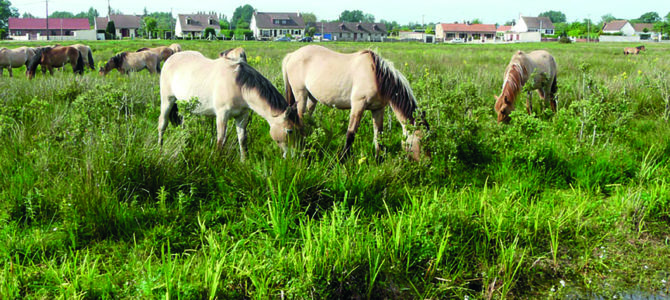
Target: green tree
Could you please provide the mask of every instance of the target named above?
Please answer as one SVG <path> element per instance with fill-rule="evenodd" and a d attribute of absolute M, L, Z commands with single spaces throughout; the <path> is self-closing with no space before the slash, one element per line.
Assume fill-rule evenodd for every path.
<path fill-rule="evenodd" d="M 0 38 L 4 38 L 6 34 L 8 26 L 8 19 L 11 17 L 18 17 L 19 15 L 18 10 L 12 6 L 11 2 L 7 0 L 0 0 L 0 31 L 2 31 L 0 34 Z"/>
<path fill-rule="evenodd" d="M 601 18 L 601 22 L 603 23 L 607 23 L 611 22 L 618 19 L 615 17 L 611 14 L 611 13 L 610 13 L 603 15 Z"/>
<path fill-rule="evenodd" d="M 552 22 L 553 23 L 559 23 L 566 22 L 566 15 L 563 13 L 559 11 L 550 10 L 539 14 L 538 16 L 541 17 L 548 17 Z"/>
<path fill-rule="evenodd" d="M 114 22 L 110 20 L 108 23 L 105 31 L 106 39 L 116 39 L 116 30 Z"/>
<path fill-rule="evenodd" d="M 670 11 L 665 17 L 665 21 L 669 23 L 670 23 Z"/>
<path fill-rule="evenodd" d="M 37 18 L 35 16 L 30 13 L 26 12 L 25 11 L 21 17 L 25 19 Z"/>
<path fill-rule="evenodd" d="M 220 19 L 219 21 L 220 29 L 222 29 L 226 30 L 230 28 L 230 23 L 226 20 L 224 20 Z"/>
<path fill-rule="evenodd" d="M 215 38 L 216 34 L 216 32 L 214 28 L 208 27 L 209 28 L 205 28 L 204 33 L 204 37 L 207 39 L 211 39 Z"/>
<path fill-rule="evenodd" d="M 230 21 L 231 24 L 236 25 L 241 21 L 243 21 L 247 23 L 250 23 L 254 12 L 254 8 L 251 5 L 247 4 L 246 5 L 237 7 L 235 10 L 233 15 Z"/>
<path fill-rule="evenodd" d="M 482 21 L 480 19 L 476 18 L 474 19 L 471 21 L 470 20 L 470 24 L 482 24 Z"/>
<path fill-rule="evenodd" d="M 373 16 L 369 14 L 365 14 L 360 10 L 352 10 L 354 11 L 344 10 L 340 15 L 338 19 L 338 21 L 349 22 L 364 22 L 366 19 L 366 17 L 372 17 L 372 18 L 374 22 L 374 16 Z"/>
<path fill-rule="evenodd" d="M 154 17 L 148 16 L 143 18 L 143 31 L 152 39 L 154 35 L 154 31 L 155 33 L 157 29 L 157 21 Z"/>
<path fill-rule="evenodd" d="M 654 12 L 647 12 L 640 16 L 638 19 L 634 20 L 635 23 L 655 23 L 661 21 L 661 19 L 658 13 Z"/>
<path fill-rule="evenodd" d="M 315 14 L 313 13 L 301 13 L 302 17 L 306 25 L 307 24 L 311 23 L 315 23 L 317 22 L 317 18 Z"/>
<path fill-rule="evenodd" d="M 236 29 L 249 29 L 250 27 L 250 26 L 249 22 L 248 22 L 241 20 L 236 24 Z"/>
<path fill-rule="evenodd" d="M 73 13 L 64 11 L 55 11 L 48 17 L 51 18 L 75 18 L 75 16 Z"/>

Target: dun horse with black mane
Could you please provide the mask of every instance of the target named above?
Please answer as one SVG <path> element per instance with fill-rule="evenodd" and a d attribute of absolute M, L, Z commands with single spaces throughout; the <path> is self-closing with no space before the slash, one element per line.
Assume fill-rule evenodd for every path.
<path fill-rule="evenodd" d="M 380 153 L 379 137 L 383 129 L 384 109 L 390 105 L 401 124 L 404 136 L 403 148 L 410 153 L 413 159 L 420 160 L 422 155 L 421 140 L 424 134 L 419 127 L 411 134 L 406 125 L 416 125 L 416 117 L 421 116 L 421 125 L 430 130 L 423 114 L 418 114 L 418 105 L 407 79 L 387 61 L 374 52 L 369 50 L 346 54 L 335 52 L 324 47 L 311 45 L 303 47 L 289 54 L 284 58 L 282 67 L 285 85 L 286 97 L 289 103 L 296 103 L 301 120 L 306 110 L 311 115 L 317 102 L 334 108 L 351 110 L 349 123 L 346 135 L 346 144 L 341 158 L 345 159 L 349 154 L 364 111 L 371 110 L 373 119 L 375 147 L 378 157 Z"/>
<path fill-rule="evenodd" d="M 198 103 L 195 113 L 216 117 L 217 137 L 217 144 L 220 149 L 226 142 L 227 124 L 230 118 L 235 119 L 240 150 L 241 160 L 245 160 L 247 147 L 247 132 L 246 128 L 251 116 L 249 110 L 253 110 L 269 123 L 271 136 L 283 151 L 285 157 L 294 128 L 300 124 L 295 108 L 289 105 L 269 80 L 243 61 L 224 58 L 212 60 L 195 51 L 185 51 L 173 55 L 165 64 L 160 79 L 161 113 L 158 122 L 159 144 L 163 144 L 163 136 L 168 124 L 168 120 L 176 126 L 181 123 L 176 103 L 177 99 L 184 100 L 197 99 Z"/>
<path fill-rule="evenodd" d="M 540 97 L 544 100 L 549 100 L 552 111 L 556 112 L 557 107 L 555 96 L 557 89 L 557 66 L 553 56 L 546 51 L 542 50 L 526 53 L 519 51 L 513 56 L 505 72 L 505 78 L 502 87 L 502 92 L 500 96 L 493 96 L 496 98 L 495 109 L 498 115 L 498 122 L 502 122 L 506 123 L 510 121 L 509 115 L 514 109 L 514 105 L 517 97 L 522 91 L 527 81 L 532 80 L 532 89 L 537 90 Z M 532 91 L 528 91 L 527 106 L 528 115 L 532 113 Z"/>
<path fill-rule="evenodd" d="M 34 49 L 29 47 L 20 47 L 14 49 L 0 48 L 0 76 L 2 76 L 4 68 L 7 68 L 9 72 L 9 76 L 13 77 L 12 68 L 18 68 L 24 65 L 28 67 L 30 59 L 35 55 Z"/>
<path fill-rule="evenodd" d="M 642 51 L 646 51 L 646 50 L 645 46 L 641 45 L 641 46 L 634 47 L 630 47 L 624 48 L 624 55 L 632 54 L 635 55 L 639 54 Z"/>
<path fill-rule="evenodd" d="M 159 56 L 152 52 L 148 51 L 144 51 L 140 52 L 122 52 L 109 59 L 105 66 L 100 68 L 99 73 L 104 76 L 116 68 L 121 74 L 128 74 L 131 72 L 137 72 L 146 69 L 151 73 L 158 73 L 161 71 L 159 66 L 160 62 Z"/>
<path fill-rule="evenodd" d="M 53 47 L 44 47 L 35 49 L 35 54 L 31 59 L 28 65 L 27 75 L 29 79 L 33 79 L 38 65 L 41 65 L 43 74 L 47 69 L 53 76 L 53 67 L 58 68 L 63 66 L 68 63 L 72 66 L 74 74 L 83 74 L 84 68 L 84 62 L 82 53 L 74 47 L 68 46 L 57 46 Z"/>

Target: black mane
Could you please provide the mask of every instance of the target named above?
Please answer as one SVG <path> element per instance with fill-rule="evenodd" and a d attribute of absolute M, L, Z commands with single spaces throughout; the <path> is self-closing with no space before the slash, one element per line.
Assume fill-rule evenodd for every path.
<path fill-rule="evenodd" d="M 127 55 L 127 52 L 122 52 L 112 57 L 111 59 L 115 66 L 117 68 L 121 67 Z"/>
<path fill-rule="evenodd" d="M 36 71 L 38 65 L 40 64 L 41 60 L 43 54 L 50 51 L 53 48 L 49 47 L 41 47 L 35 49 L 35 54 L 29 61 L 27 68 L 28 73 L 34 74 Z"/>
<path fill-rule="evenodd" d="M 389 100 L 393 109 L 401 113 L 411 124 L 415 123 L 414 113 L 418 107 L 417 103 L 413 95 L 411 88 L 404 77 L 397 71 L 392 68 L 386 61 L 373 51 L 368 50 L 363 52 L 371 55 L 375 68 L 375 75 L 380 95 Z"/>
<path fill-rule="evenodd" d="M 273 111 L 278 112 L 285 112 L 289 106 L 285 99 L 272 83 L 259 72 L 245 62 L 241 61 L 237 63 L 238 67 L 237 68 L 236 83 L 244 89 L 251 90 L 255 90 L 259 95 L 262 98 L 266 101 Z M 295 120 L 293 120 L 294 116 L 288 116 L 291 120 L 298 124 L 297 113 L 295 116 Z"/>
<path fill-rule="evenodd" d="M 145 51 L 150 49 L 151 48 L 143 47 L 145 48 L 141 48 L 136 51 L 136 52 L 140 52 Z"/>

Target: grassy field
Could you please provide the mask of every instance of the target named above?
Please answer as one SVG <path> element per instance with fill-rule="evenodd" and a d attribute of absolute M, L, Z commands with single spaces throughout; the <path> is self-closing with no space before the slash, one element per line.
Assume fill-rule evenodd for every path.
<path fill-rule="evenodd" d="M 649 44 L 640 56 L 623 56 L 621 44 L 436 45 L 380 43 L 327 43 L 328 47 L 346 52 L 370 48 L 393 62 L 408 78 L 432 128 L 427 137 L 433 160 L 419 164 L 408 161 L 402 152 L 400 127 L 389 109 L 382 141 L 387 150 L 382 163 L 375 160 L 370 113 L 365 114 L 350 160 L 340 165 L 336 155 L 344 146 L 348 112 L 318 106 L 308 126 L 300 155 L 286 160 L 268 134 L 268 125 L 258 116 L 249 124 L 249 159 L 241 164 L 233 130 L 225 151 L 216 151 L 213 120 L 186 112 L 184 127 L 169 126 L 162 151 L 157 143 L 156 127 L 160 104 L 158 78 L 145 72 L 122 77 L 116 71 L 104 78 L 89 69 L 83 77 L 75 77 L 68 65 L 63 72 L 27 81 L 21 68 L 0 81 L 0 298 L 53 299 L 163 298 L 168 299 L 294 298 L 427 299 L 612 297 L 630 295 L 670 295 L 670 129 L 668 122 L 670 87 L 670 45 Z M 509 125 L 496 124 L 493 94 L 499 94 L 505 67 L 515 50 L 549 49 L 559 64 L 558 112 L 554 114 L 534 96 L 535 115 L 526 115 L 522 97 Z M 285 54 L 305 44 L 292 43 L 188 42 L 182 42 L 183 49 L 200 51 L 210 57 L 233 46 L 245 46 L 251 63 L 282 91 L 281 60 Z M 91 43 L 98 67 L 116 52 L 160 44 L 154 40 Z M 0 47 L 19 47 L 20 43 L 0 43 Z"/>

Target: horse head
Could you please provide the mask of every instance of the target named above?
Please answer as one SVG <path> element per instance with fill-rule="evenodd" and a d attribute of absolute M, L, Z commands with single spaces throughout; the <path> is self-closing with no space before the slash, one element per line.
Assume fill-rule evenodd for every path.
<path fill-rule="evenodd" d="M 406 140 L 402 142 L 403 149 L 407 152 L 409 157 L 415 161 L 419 161 L 423 158 L 431 159 L 431 154 L 429 150 L 423 147 L 423 140 L 426 134 L 430 129 L 429 125 L 425 117 L 425 112 L 421 112 L 421 119 L 418 123 L 419 126 L 414 130 L 414 132 L 408 135 Z M 424 131 L 418 128 L 422 127 L 426 130 Z"/>
<path fill-rule="evenodd" d="M 27 66 L 26 73 L 28 79 L 31 79 L 35 77 L 35 73 L 38 65 L 42 64 L 44 58 L 44 54 L 48 53 L 51 49 L 51 47 L 40 47 L 42 48 L 38 48 L 33 52 L 35 53 L 29 61 Z"/>
<path fill-rule="evenodd" d="M 284 152 L 285 157 L 289 146 L 294 147 L 299 138 L 299 132 L 301 128 L 296 106 L 295 104 L 287 107 L 283 113 L 277 116 L 278 121 L 270 124 L 270 134 L 272 138 Z"/>
<path fill-rule="evenodd" d="M 513 103 L 509 102 L 508 96 L 503 94 L 504 95 L 498 96 L 493 95 L 496 100 L 495 106 L 495 110 L 498 116 L 497 119 L 499 123 L 507 123 L 511 120 L 510 116 L 509 116 L 514 109 Z"/>
<path fill-rule="evenodd" d="M 231 60 L 236 61 L 240 61 L 247 62 L 247 58 L 246 53 L 244 49 L 240 47 L 236 48 L 233 48 L 223 51 L 219 53 L 219 57 L 224 57 Z"/>
<path fill-rule="evenodd" d="M 104 66 L 99 69 L 99 74 L 103 76 L 104 76 L 112 70 L 121 68 L 123 64 L 123 62 L 127 53 L 123 52 L 119 54 L 114 56 L 108 60 L 108 61 Z"/>

